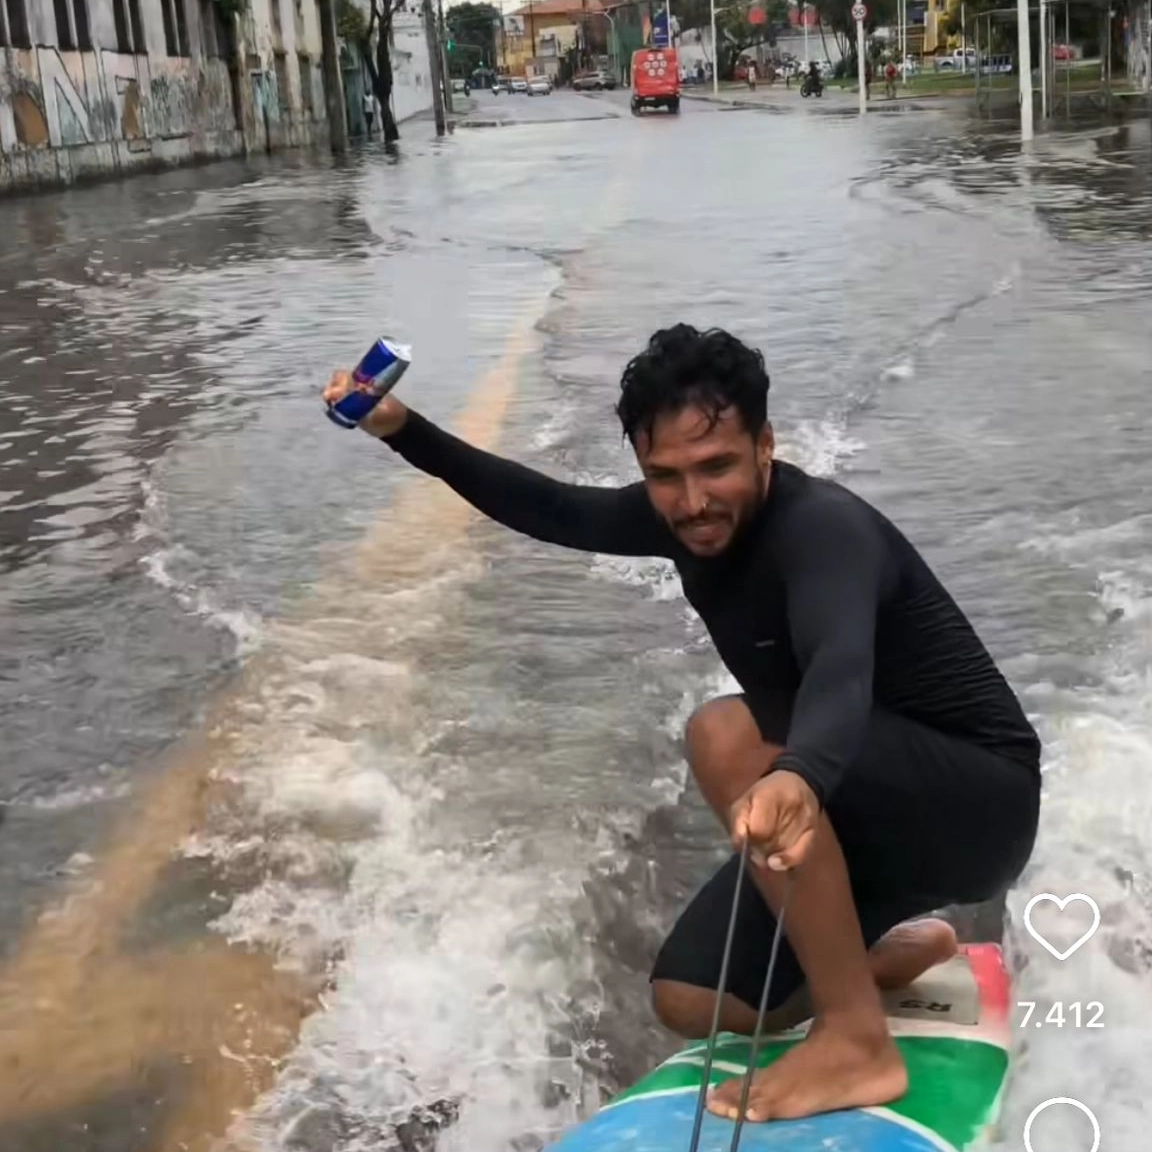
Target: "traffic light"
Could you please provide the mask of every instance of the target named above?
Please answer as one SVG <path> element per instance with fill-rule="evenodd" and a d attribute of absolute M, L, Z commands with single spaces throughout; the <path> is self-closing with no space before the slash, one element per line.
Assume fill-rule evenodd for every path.
<path fill-rule="evenodd" d="M 453 51 L 455 47 L 455 41 L 450 37 L 447 41 L 447 47 L 448 51 Z"/>

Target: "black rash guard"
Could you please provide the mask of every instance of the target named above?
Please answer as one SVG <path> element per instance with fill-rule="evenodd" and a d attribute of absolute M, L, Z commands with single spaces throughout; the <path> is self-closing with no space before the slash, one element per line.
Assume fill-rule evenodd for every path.
<path fill-rule="evenodd" d="M 411 411 L 402 429 L 384 441 L 417 468 L 441 479 L 478 510 L 504 526 L 539 540 L 589 552 L 670 558 L 678 569 L 686 597 L 703 620 L 725 665 L 741 685 L 764 739 L 780 742 L 780 699 L 789 701 L 785 746 L 774 765 L 802 776 L 824 805 L 862 746 L 873 708 L 882 708 L 1039 769 L 1040 743 L 1013 693 L 971 625 L 915 549 L 881 513 L 837 483 L 809 476 L 794 465 L 775 460 L 766 499 L 754 518 L 720 557 L 700 558 L 688 551 L 654 510 L 641 483 L 617 489 L 572 485 L 473 447 Z"/>

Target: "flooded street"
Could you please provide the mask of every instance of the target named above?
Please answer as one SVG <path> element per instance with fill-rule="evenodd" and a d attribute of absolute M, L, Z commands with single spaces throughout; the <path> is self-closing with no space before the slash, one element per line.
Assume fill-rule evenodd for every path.
<path fill-rule="evenodd" d="M 679 738 L 691 709 L 731 684 L 668 565 L 559 551 L 489 524 L 386 449 L 326 421 L 317 394 L 334 366 L 350 366 L 380 333 L 414 346 L 401 398 L 466 439 L 564 479 L 615 485 L 639 475 L 612 411 L 622 367 L 656 329 L 677 321 L 722 326 L 763 350 L 773 382 L 770 409 L 782 457 L 841 480 L 879 506 L 922 549 L 1001 663 L 1046 743 L 1042 833 L 1029 873 L 1008 897 L 1006 941 L 1019 1000 L 1103 1003 L 1103 1030 L 1047 1029 L 1025 1036 L 1005 1107 L 1002 1148 L 1018 1150 L 1025 1117 L 1044 1098 L 1073 1095 L 1096 1111 L 1110 1152 L 1141 1149 L 1152 1111 L 1140 1086 L 1152 1064 L 1152 394 L 1152 141 L 1148 121 L 1043 134 L 1024 155 L 1010 124 L 978 124 L 953 111 L 855 117 L 835 106 L 778 115 L 688 102 L 681 117 L 629 117 L 625 97 L 555 93 L 544 99 L 481 94 L 472 118 L 502 127 L 463 129 L 436 143 L 427 124 L 409 124 L 398 160 L 371 146 L 340 163 L 306 154 L 208 167 L 0 203 L 0 1117 L 0 1152 L 411 1152 L 528 1152 L 676 1047 L 647 1005 L 647 969 L 676 912 L 728 849 L 683 764 Z M 1101 932 L 1065 964 L 1040 954 L 1020 928 L 1024 904 L 1036 892 L 1087 893 L 1101 905 Z M 1073 1125 L 1034 1152 L 1088 1152 Z M 998 908 L 959 919 L 976 936 L 1000 933 Z"/>

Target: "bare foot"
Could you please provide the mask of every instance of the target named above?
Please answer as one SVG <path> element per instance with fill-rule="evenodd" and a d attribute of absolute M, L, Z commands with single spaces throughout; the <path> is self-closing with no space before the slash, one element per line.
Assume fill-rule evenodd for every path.
<path fill-rule="evenodd" d="M 897 925 L 873 945 L 868 954 L 869 966 L 877 987 L 882 990 L 906 988 L 927 971 L 957 954 L 958 946 L 955 930 L 940 919 L 922 919 Z M 790 1029 L 812 1018 L 813 1010 L 807 986 L 802 986 L 784 1003 L 766 1014 L 761 1031 L 768 1033 Z M 722 1020 L 723 1030 L 750 1035 L 755 1029 L 756 1012 L 749 1006 L 726 995 L 727 1006 Z M 674 1024 L 668 1025 L 687 1037 L 708 1035 L 713 1007 L 712 993 L 689 988 L 688 995 L 699 1001 L 699 1017 L 702 1022 L 685 1030 Z"/>
<path fill-rule="evenodd" d="M 911 921 L 898 925 L 882 937 L 871 949 L 869 955 L 870 966 L 876 983 L 880 989 L 904 989 L 931 968 L 946 961 L 958 953 L 957 936 L 953 928 L 943 920 L 930 918 Z"/>
<path fill-rule="evenodd" d="M 836 1110 L 883 1105 L 899 1098 L 908 1090 L 907 1074 L 899 1051 L 887 1030 L 872 1027 L 862 1030 L 823 1021 L 813 1027 L 807 1038 L 753 1077 L 747 1105 L 747 1121 L 760 1122 L 772 1119 L 793 1119 Z M 744 1078 L 739 1075 L 715 1088 L 708 1097 L 709 1112 L 735 1121 Z"/>

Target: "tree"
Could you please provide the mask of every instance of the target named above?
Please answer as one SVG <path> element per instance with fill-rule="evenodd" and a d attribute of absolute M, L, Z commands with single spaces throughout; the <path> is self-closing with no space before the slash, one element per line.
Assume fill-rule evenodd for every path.
<path fill-rule="evenodd" d="M 789 27 L 789 0 L 739 0 L 734 4 L 717 5 L 716 24 L 718 44 L 716 50 L 718 59 L 714 62 L 720 77 L 731 79 L 736 64 L 743 53 L 762 44 L 774 47 L 779 34 Z M 675 6 L 675 16 L 682 31 L 710 27 L 711 7 L 709 0 L 683 0 Z M 751 18 L 753 9 L 760 9 L 766 19 L 756 24 Z"/>
<path fill-rule="evenodd" d="M 366 23 L 362 10 L 351 0 L 337 0 L 336 18 L 338 34 L 348 43 L 356 46 L 368 71 L 373 92 L 380 105 L 383 138 L 386 145 L 392 145 L 401 137 L 392 110 L 391 98 L 394 82 L 391 57 L 393 16 L 405 7 L 405 0 L 369 0 L 369 15 Z"/>
<path fill-rule="evenodd" d="M 467 0 L 448 9 L 445 15 L 445 21 L 453 46 L 451 63 L 454 69 L 458 66 L 456 57 L 464 58 L 465 62 L 462 66 L 471 70 L 476 59 L 490 66 L 494 66 L 496 59 L 496 28 L 502 17 L 499 8 L 487 3 L 475 3 Z"/>
<path fill-rule="evenodd" d="M 822 38 L 828 30 L 832 33 L 843 60 L 850 60 L 854 72 L 856 56 L 856 22 L 850 13 L 855 0 L 810 0 L 811 6 L 815 9 Z M 889 26 L 895 23 L 897 15 L 895 0 L 866 0 L 868 15 L 865 21 L 865 31 L 869 34 L 879 26 Z"/>

